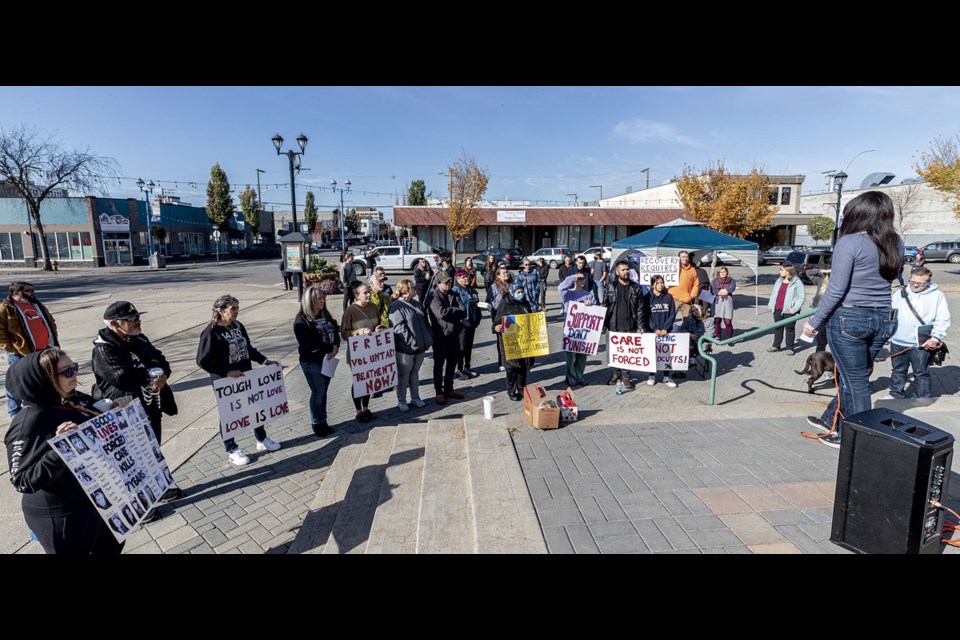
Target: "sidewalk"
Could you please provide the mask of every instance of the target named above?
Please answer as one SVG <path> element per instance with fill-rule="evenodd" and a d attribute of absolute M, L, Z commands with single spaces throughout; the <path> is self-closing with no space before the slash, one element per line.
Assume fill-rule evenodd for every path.
<path fill-rule="evenodd" d="M 181 415 L 163 420 L 163 449 L 186 498 L 160 508 L 164 517 L 131 536 L 125 551 L 131 553 L 285 553 L 340 448 L 352 436 L 364 437 L 381 426 L 482 414 L 482 396 L 493 393 L 497 415 L 506 418 L 550 552 L 842 552 L 827 540 L 837 451 L 802 439 L 798 432 L 807 430 L 803 416 L 822 412 L 833 386 L 821 380 L 814 395 L 806 394 L 805 376 L 797 375 L 808 352 L 767 354 L 768 335 L 718 352 L 717 406 L 708 406 L 709 382 L 691 371 L 677 389 L 643 384 L 619 397 L 605 383 L 609 373 L 597 357 L 588 360 L 588 386 L 576 391 L 582 421 L 558 430 L 542 432 L 524 425 L 521 404 L 506 399 L 504 375 L 497 371 L 496 350 L 486 320 L 477 333 L 473 364 L 480 378 L 456 385 L 467 399 L 399 413 L 392 390 L 370 403 L 378 419 L 368 424 L 355 423 L 347 375 L 334 377 L 328 395 L 328 411 L 336 436 L 319 440 L 311 433 L 306 405 L 308 391 L 297 361 L 291 326 L 297 307 L 294 295 L 273 287 L 231 285 L 231 292 L 241 300 L 241 318 L 261 352 L 284 363 L 291 413 L 268 427 L 268 434 L 284 446 L 276 453 L 254 453 L 252 437 L 239 440 L 254 460 L 240 469 L 227 462 L 218 434 L 216 410 L 207 377 L 193 362 L 199 333 L 209 316 L 209 303 L 223 291 L 219 285 L 201 285 L 149 292 L 136 302 L 144 315 L 144 331 L 170 360 Z M 75 299 L 62 301 L 66 349 L 85 367 L 80 388 L 90 388 L 89 345 L 111 294 L 106 293 L 79 309 Z M 38 553 L 40 545 L 30 544 L 19 510 L 19 496 L 0 477 L 0 553 Z M 559 352 L 561 316 L 554 287 L 548 295 L 552 355 L 539 359 L 527 382 L 562 390 L 564 353 Z M 909 413 L 960 436 L 953 398 L 942 398 L 929 407 L 912 409 Z M 960 388 L 960 367 L 950 361 L 934 371 L 934 396 L 953 396 Z M 740 332 L 770 322 L 768 313 L 744 306 L 737 310 L 734 327 Z M 891 366 L 886 362 L 878 363 L 872 388 L 874 399 L 885 394 Z M 421 372 L 421 396 L 432 399 L 432 359 L 428 357 Z M 960 478 L 954 473 L 950 498 L 960 494 Z M 340 297 L 331 297 L 330 309 L 339 317 Z M 0 430 L 8 425 L 6 414 L 0 416 Z"/>

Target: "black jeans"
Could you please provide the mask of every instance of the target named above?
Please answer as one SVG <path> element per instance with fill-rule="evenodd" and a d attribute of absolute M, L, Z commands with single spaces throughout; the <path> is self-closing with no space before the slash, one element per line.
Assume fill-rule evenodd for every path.
<path fill-rule="evenodd" d="M 508 367 L 506 369 L 506 377 L 509 395 L 512 397 L 522 396 L 524 388 L 527 382 L 528 366 L 516 367 Z"/>
<path fill-rule="evenodd" d="M 785 349 L 793 349 L 795 344 L 795 323 L 792 323 L 776 328 L 774 333 L 773 346 L 779 348 L 784 335 L 784 329 L 786 329 L 786 338 Z M 790 318 L 798 314 L 793 314 L 785 313 L 781 310 L 774 310 L 774 320 L 776 321 Z"/>
<path fill-rule="evenodd" d="M 445 391 L 452 391 L 455 368 L 460 356 L 459 340 L 458 336 L 446 336 L 434 334 L 433 355 L 434 360 L 433 375 L 436 394 L 440 395 Z M 447 366 L 444 372 L 444 365 Z"/>
<path fill-rule="evenodd" d="M 24 515 L 26 523 L 36 536 L 44 550 L 48 554 L 83 555 L 89 554 L 98 555 L 119 555 L 122 551 L 124 544 L 118 542 L 98 513 L 94 511 L 87 511 L 60 517 L 40 517 Z"/>
<path fill-rule="evenodd" d="M 460 356 L 458 360 L 458 369 L 462 370 L 470 368 L 473 345 L 475 339 L 476 327 L 465 327 L 459 337 Z"/>

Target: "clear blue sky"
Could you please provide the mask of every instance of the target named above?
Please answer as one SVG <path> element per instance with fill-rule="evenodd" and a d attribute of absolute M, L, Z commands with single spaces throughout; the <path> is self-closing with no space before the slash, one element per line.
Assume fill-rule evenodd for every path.
<path fill-rule="evenodd" d="M 960 88 L 952 87 L 380 87 L 0 87 L 0 125 L 27 123 L 55 133 L 66 147 L 82 146 L 118 161 L 126 178 L 111 183 L 111 197 L 142 197 L 133 184 L 137 177 L 155 181 L 192 204 L 203 205 L 210 166 L 219 161 L 234 188 L 256 183 L 256 168 L 268 171 L 261 178 L 264 202 L 276 209 L 290 209 L 288 159 L 276 156 L 270 137 L 279 131 L 288 149 L 301 131 L 310 138 L 297 181 L 298 211 L 307 189 L 313 189 L 320 209 L 338 207 L 340 198 L 329 190 L 330 179 L 353 182 L 353 193 L 345 195 L 346 205 L 390 207 L 412 179 L 423 179 L 434 194 L 446 193 L 446 168 L 465 150 L 492 175 L 486 197 L 560 203 L 598 199 L 600 184 L 606 197 L 643 187 L 647 178 L 639 171 L 649 166 L 651 187 L 676 176 L 686 163 L 698 168 L 718 157 L 737 172 L 757 166 L 771 174 L 805 174 L 804 194 L 824 190 L 823 171 L 843 169 L 861 150 L 876 149 L 850 164 L 848 185 L 857 185 L 870 171 L 891 171 L 898 181 L 914 176 L 913 160 L 935 135 L 952 135 L 960 129 Z"/>

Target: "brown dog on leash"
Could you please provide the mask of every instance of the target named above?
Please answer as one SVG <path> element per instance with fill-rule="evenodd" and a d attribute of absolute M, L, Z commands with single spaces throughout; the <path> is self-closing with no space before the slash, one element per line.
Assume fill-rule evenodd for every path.
<path fill-rule="evenodd" d="M 811 374 L 807 381 L 808 389 L 808 393 L 813 393 L 813 386 L 815 383 L 824 372 L 834 372 L 835 362 L 833 357 L 828 351 L 810 353 L 805 362 L 805 368 L 801 371 L 794 372 L 801 375 Z M 873 361 L 868 364 L 868 374 L 873 374 Z"/>

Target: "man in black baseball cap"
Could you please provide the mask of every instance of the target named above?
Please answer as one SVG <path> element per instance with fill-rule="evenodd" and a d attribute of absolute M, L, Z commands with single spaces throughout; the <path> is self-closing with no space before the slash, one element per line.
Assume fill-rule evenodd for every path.
<path fill-rule="evenodd" d="M 161 443 L 161 428 L 162 414 L 176 415 L 177 408 L 172 391 L 167 384 L 167 379 L 171 372 L 170 365 L 163 355 L 142 333 L 140 316 L 146 312 L 141 312 L 130 302 L 120 300 L 109 305 L 102 316 L 106 327 L 100 330 L 94 342 L 92 361 L 95 383 L 92 393 L 95 399 L 107 398 L 114 399 L 128 395 L 141 400 L 158 443 Z M 181 497 L 182 491 L 174 486 L 169 489 L 164 497 L 168 499 Z M 164 374 L 153 378 L 147 371 L 160 368 Z M 156 518 L 155 511 L 151 511 L 146 522 Z"/>

